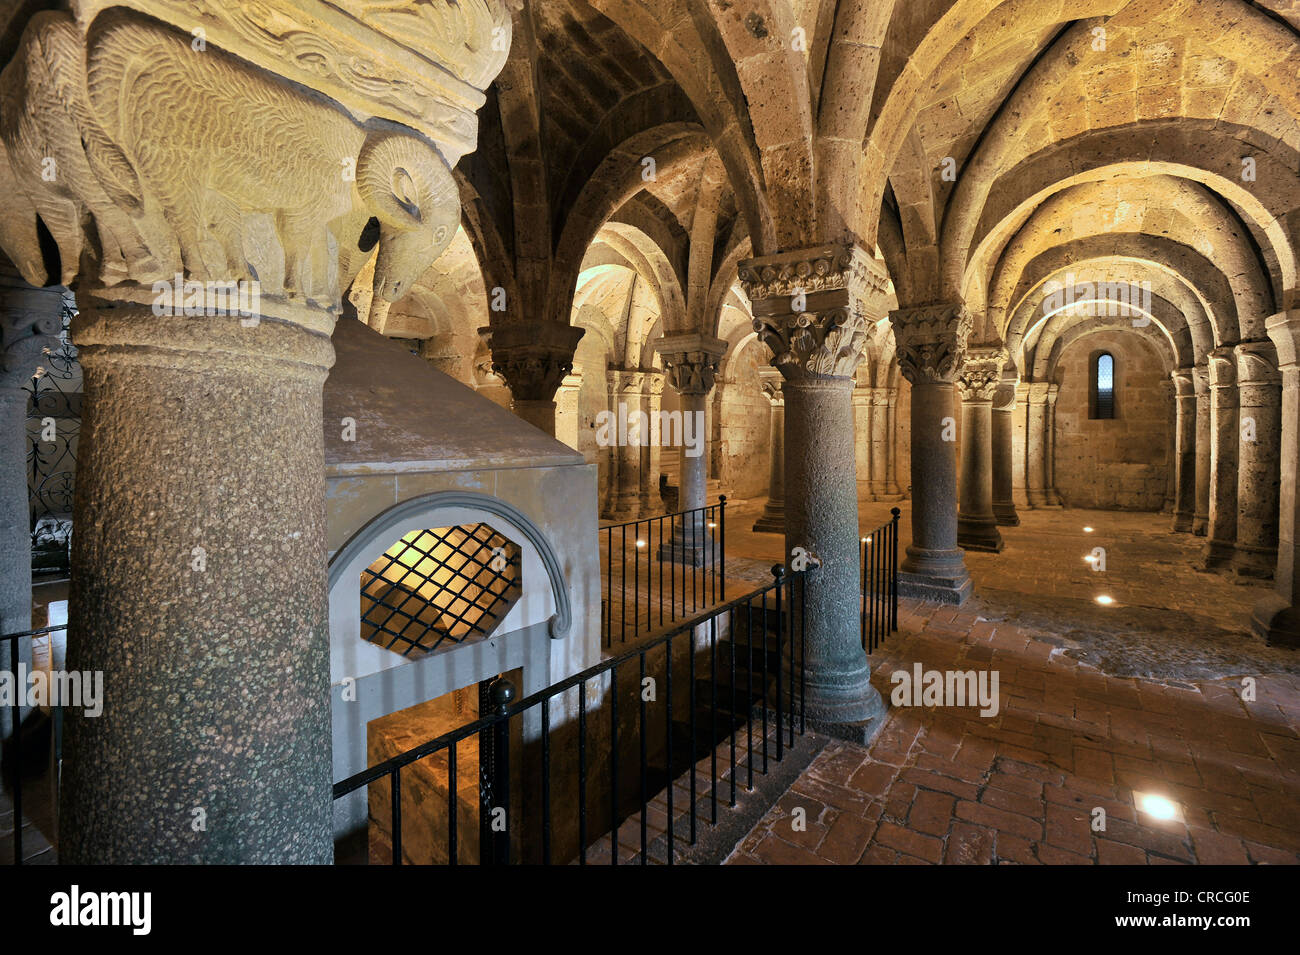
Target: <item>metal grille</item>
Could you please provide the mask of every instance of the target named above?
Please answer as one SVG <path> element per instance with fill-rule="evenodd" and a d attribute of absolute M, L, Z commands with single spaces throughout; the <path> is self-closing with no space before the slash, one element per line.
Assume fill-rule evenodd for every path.
<path fill-rule="evenodd" d="M 362 637 L 404 656 L 420 657 L 446 644 L 456 644 L 489 635 L 506 615 L 522 593 L 519 548 L 487 524 L 411 531 L 361 573 Z"/>
<path fill-rule="evenodd" d="M 39 368 L 28 384 L 27 449 L 29 504 L 33 567 L 36 572 L 68 572 L 72 522 L 72 507 L 77 444 L 81 425 L 81 372 L 76 349 L 70 341 L 68 330 L 75 308 L 65 299 L 63 310 L 63 330 L 57 344 L 46 349 Z"/>

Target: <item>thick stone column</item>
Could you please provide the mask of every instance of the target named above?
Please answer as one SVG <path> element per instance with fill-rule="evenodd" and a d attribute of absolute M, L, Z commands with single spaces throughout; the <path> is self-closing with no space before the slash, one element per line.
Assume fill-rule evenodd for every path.
<path fill-rule="evenodd" d="M 611 406 L 609 410 L 616 424 L 610 428 L 610 439 L 613 443 L 613 449 L 606 518 L 620 522 L 634 520 L 641 514 L 642 447 L 649 444 L 648 419 L 641 418 L 643 372 L 639 370 L 609 369 L 607 377 Z"/>
<path fill-rule="evenodd" d="M 954 405 L 954 382 L 965 361 L 967 339 L 973 323 L 969 310 L 960 302 L 897 310 L 891 313 L 901 371 L 911 384 L 912 541 L 901 567 L 900 587 L 905 594 L 961 605 L 971 593 L 972 586 L 957 539 L 958 526 Z"/>
<path fill-rule="evenodd" d="M 728 346 L 724 340 L 699 334 L 664 336 L 655 346 L 664 363 L 666 382 L 679 393 L 681 412 L 681 435 L 660 435 L 659 440 L 666 446 L 680 446 L 680 484 L 679 511 L 694 510 L 706 506 L 707 485 L 708 397 L 715 384 L 718 363 Z M 677 521 L 674 538 L 660 549 L 663 558 L 699 567 L 712 560 L 712 540 L 702 513 L 688 520 Z"/>
<path fill-rule="evenodd" d="M 873 500 L 884 500 L 888 498 L 887 464 L 888 424 L 889 400 L 884 388 L 874 388 L 871 393 L 870 472 L 870 492 Z"/>
<path fill-rule="evenodd" d="M 1045 507 L 1059 508 L 1063 505 L 1055 483 L 1055 440 L 1056 436 L 1055 417 L 1056 404 L 1059 394 L 1059 384 L 1051 383 L 1047 390 L 1044 418 L 1043 453 Z"/>
<path fill-rule="evenodd" d="M 784 498 L 784 481 L 785 459 L 784 451 L 785 425 L 783 379 L 779 371 L 769 366 L 759 370 L 761 385 L 770 405 L 770 462 L 769 493 L 763 511 L 753 526 L 753 531 L 769 533 L 784 533 L 785 527 Z"/>
<path fill-rule="evenodd" d="M 651 432 L 641 448 L 639 482 L 639 514 L 643 516 L 662 512 L 656 476 L 661 443 L 653 440 L 654 436 Z M 652 432 L 659 420 L 665 377 L 662 372 L 651 369 L 643 372 L 641 394 L 641 408 Z"/>
<path fill-rule="evenodd" d="M 1004 369 L 1003 376 L 994 394 L 992 405 L 992 468 L 993 476 L 992 507 L 998 526 L 1018 526 L 1020 522 L 1014 502 L 1014 440 L 1017 380 L 1009 369 Z"/>
<path fill-rule="evenodd" d="M 1265 325 L 1276 350 L 1281 380 L 1279 526 L 1278 556 L 1275 575 L 1274 592 L 1257 602 L 1252 614 L 1253 629 L 1271 644 L 1300 647 L 1300 502 L 1296 487 L 1300 479 L 1300 309 L 1293 309 L 1270 317 Z"/>
<path fill-rule="evenodd" d="M 373 298 L 390 303 L 408 291 L 454 237 L 461 215 L 451 165 L 474 146 L 476 109 L 507 54 L 487 42 L 494 25 L 509 35 L 510 11 L 494 0 L 468 11 L 450 8 L 441 24 L 368 15 L 364 23 L 338 4 L 324 14 L 316 0 L 261 0 L 274 31 L 252 30 L 228 9 L 198 4 L 175 29 L 165 24 L 180 8 L 165 0 L 134 0 L 133 9 L 106 8 L 94 18 L 93 43 L 68 13 L 34 14 L 0 83 L 5 109 L 1 166 L 12 173 L 0 241 L 30 283 L 45 283 L 44 261 L 61 262 L 60 280 L 75 287 L 80 312 L 72 327 L 85 379 L 74 510 L 67 669 L 102 675 L 102 712 L 66 708 L 58 851 L 63 863 L 327 863 L 332 860 L 331 679 L 327 606 L 324 428 L 367 427 L 363 408 L 352 423 L 322 422 L 322 395 L 342 293 L 373 256 Z M 283 37 L 310 36 L 331 56 L 292 56 Z M 7 123 L 36 114 L 20 134 Z"/>
<path fill-rule="evenodd" d="M 857 246 L 830 245 L 741 262 L 739 278 L 751 301 L 755 330 L 773 352 L 772 364 L 785 376 L 786 550 L 788 561 L 805 551 L 820 563 L 806 577 L 802 608 L 806 625 L 805 667 L 806 711 L 810 725 L 836 736 L 864 742 L 874 738 L 884 723 L 885 704 L 871 684 L 869 664 L 860 639 L 860 553 L 854 449 L 853 378 L 866 346 L 868 329 L 883 312 L 888 281 L 884 266 Z"/>
<path fill-rule="evenodd" d="M 1000 553 L 1004 545 L 993 508 L 993 400 L 1000 383 L 1002 365 L 1007 354 L 1000 346 L 981 345 L 968 347 L 965 362 L 956 382 L 962 401 L 962 426 L 961 430 L 962 460 L 957 542 L 963 549 Z"/>
<path fill-rule="evenodd" d="M 31 629 L 32 582 L 31 519 L 27 470 L 27 420 L 30 382 L 40 364 L 43 350 L 54 345 L 62 328 L 62 287 L 38 288 L 27 284 L 7 262 L 0 262 L 0 635 Z M 10 659 L 10 643 L 0 644 L 0 669 L 17 674 L 19 664 L 32 665 L 30 639 L 24 639 L 16 643 L 16 658 Z M 0 706 L 0 740 L 8 737 L 13 729 L 10 708 Z"/>
<path fill-rule="evenodd" d="M 579 450 L 580 409 L 579 404 L 582 381 L 581 369 L 574 364 L 570 373 L 563 378 L 556 394 L 556 438 L 576 450 Z"/>
<path fill-rule="evenodd" d="M 1046 467 L 1047 445 L 1046 438 L 1047 416 L 1046 412 L 1049 382 L 1028 382 L 1027 403 L 1027 418 L 1025 438 L 1025 490 L 1029 508 L 1041 508 L 1049 505 L 1046 489 Z"/>
<path fill-rule="evenodd" d="M 1209 498 L 1208 538 L 1204 555 L 1204 569 L 1219 569 L 1229 565 L 1234 552 L 1237 526 L 1237 491 L 1239 424 L 1236 364 L 1232 346 L 1222 346 L 1209 353 L 1209 368 L 1211 416 L 1211 463 Z"/>
<path fill-rule="evenodd" d="M 1279 471 L 1281 413 L 1280 376 L 1276 368 L 1276 348 L 1268 341 L 1240 342 L 1234 349 L 1240 407 L 1238 463 L 1236 543 L 1232 560 L 1232 568 L 1243 577 L 1271 578 L 1277 562 Z"/>
<path fill-rule="evenodd" d="M 556 392 L 572 368 L 573 357 L 578 343 L 585 331 L 583 327 L 545 322 L 505 321 L 478 330 L 492 353 L 492 370 L 506 381 L 512 396 L 511 408 L 517 416 L 542 431 L 553 436 L 556 432 Z"/>
<path fill-rule="evenodd" d="M 1192 531 L 1195 536 L 1206 536 L 1209 520 L 1212 430 L 1208 365 L 1198 365 L 1193 368 L 1193 387 L 1195 395 L 1196 420 L 1195 443 L 1195 508 Z"/>
<path fill-rule="evenodd" d="M 1176 532 L 1190 532 L 1193 526 L 1196 504 L 1196 401 L 1193 368 L 1175 370 L 1171 376 L 1175 391 L 1175 437 L 1174 476 L 1175 496 L 1172 529 Z"/>

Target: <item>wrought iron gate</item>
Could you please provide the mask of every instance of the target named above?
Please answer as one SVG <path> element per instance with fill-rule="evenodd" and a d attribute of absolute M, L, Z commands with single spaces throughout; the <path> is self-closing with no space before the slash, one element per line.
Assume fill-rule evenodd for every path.
<path fill-rule="evenodd" d="M 81 425 L 82 378 L 76 350 L 70 339 L 68 329 L 76 308 L 66 298 L 63 307 L 63 329 L 56 344 L 46 349 L 40 366 L 28 385 L 27 450 L 30 523 L 34 573 L 68 573 L 72 524 L 73 487 L 77 444 Z"/>

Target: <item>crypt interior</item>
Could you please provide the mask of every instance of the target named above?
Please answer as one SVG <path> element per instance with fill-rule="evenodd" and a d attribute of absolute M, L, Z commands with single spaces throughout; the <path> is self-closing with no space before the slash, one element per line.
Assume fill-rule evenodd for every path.
<path fill-rule="evenodd" d="M 1300 1 L 1252 0 L 5 0 L 0 6 L 0 635 L 0 666 L 31 676 L 103 675 L 100 700 L 1 697 L 0 857 L 7 863 L 173 863 L 1296 864 L 1300 856 Z M 992 677 L 993 701 L 897 691 L 931 671 Z"/>

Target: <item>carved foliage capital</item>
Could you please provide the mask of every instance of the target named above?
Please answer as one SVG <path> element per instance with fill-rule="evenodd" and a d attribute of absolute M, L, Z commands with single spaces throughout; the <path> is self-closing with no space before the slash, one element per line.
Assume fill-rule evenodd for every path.
<path fill-rule="evenodd" d="M 965 304 L 939 304 L 896 310 L 890 313 L 901 371 L 911 384 L 934 382 L 952 383 L 964 364 L 969 335 L 973 327 L 973 317 Z"/>
<path fill-rule="evenodd" d="M 1002 383 L 1002 368 L 1007 356 L 1006 350 L 1000 346 L 994 345 L 969 346 L 957 383 L 961 398 L 966 401 L 992 401 Z"/>
<path fill-rule="evenodd" d="M 493 372 L 505 380 L 516 400 L 535 401 L 552 400 L 558 388 L 572 369 L 574 351 L 585 330 L 581 327 L 548 323 L 514 322 L 479 329 L 479 333 L 491 351 Z"/>
<path fill-rule="evenodd" d="M 664 364 L 666 380 L 680 395 L 706 396 L 715 386 L 719 362 L 727 347 L 725 340 L 699 334 L 666 336 L 658 341 L 655 346 Z"/>

